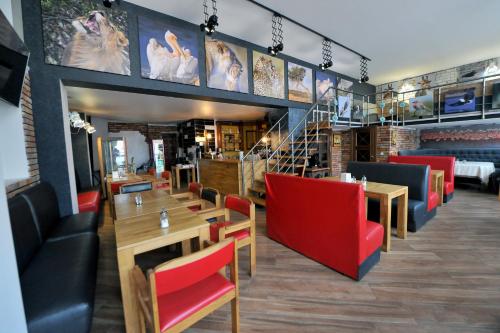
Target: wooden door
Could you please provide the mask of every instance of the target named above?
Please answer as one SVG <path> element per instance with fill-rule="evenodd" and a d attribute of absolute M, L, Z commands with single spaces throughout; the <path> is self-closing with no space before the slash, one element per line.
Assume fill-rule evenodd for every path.
<path fill-rule="evenodd" d="M 376 127 L 365 127 L 361 128 L 357 128 L 352 130 L 352 134 L 353 150 L 352 158 L 354 161 L 375 162 L 376 160 Z"/>

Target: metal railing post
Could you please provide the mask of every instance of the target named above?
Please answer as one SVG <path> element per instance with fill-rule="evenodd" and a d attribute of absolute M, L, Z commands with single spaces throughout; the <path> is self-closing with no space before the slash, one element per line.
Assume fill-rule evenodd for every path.
<path fill-rule="evenodd" d="M 291 148 L 292 154 L 292 173 L 294 173 L 294 166 L 295 152 L 295 148 L 294 144 L 295 146 L 294 139 L 294 133 L 292 132 L 291 140 L 292 144 L 292 150 Z"/>
<path fill-rule="evenodd" d="M 242 176 L 241 183 L 241 189 L 242 195 L 245 195 L 246 191 L 245 190 L 245 181 L 244 164 L 244 159 L 245 158 L 241 159 L 241 172 Z M 252 183 L 252 187 L 253 189 L 253 185 Z"/>
<path fill-rule="evenodd" d="M 307 116 L 306 119 L 304 121 L 304 146 L 305 156 L 308 156 L 308 145 L 307 128 Z"/>

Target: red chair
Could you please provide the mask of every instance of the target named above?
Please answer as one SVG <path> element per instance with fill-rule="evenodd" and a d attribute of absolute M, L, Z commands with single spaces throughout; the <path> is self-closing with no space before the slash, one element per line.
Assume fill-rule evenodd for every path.
<path fill-rule="evenodd" d="M 135 266 L 131 273 L 131 277 L 134 284 L 141 318 L 153 332 L 181 332 L 227 303 L 231 301 L 232 321 L 232 332 L 239 332 L 239 293 L 237 251 L 237 241 L 231 238 L 193 254 L 172 260 L 157 267 L 149 272 L 149 288 L 145 277 L 139 267 Z M 230 266 L 230 278 L 226 278 L 226 266 Z"/>
<path fill-rule="evenodd" d="M 359 280 L 379 261 L 384 232 L 384 228 L 378 223 L 368 221 L 366 217 L 364 190 L 360 184 L 345 183 L 321 179 L 303 178 L 280 174 L 269 174 L 265 175 L 266 187 L 266 199 L 267 233 L 270 238 L 304 255 L 354 279 Z"/>
<path fill-rule="evenodd" d="M 190 210 L 194 211 L 198 211 L 202 209 L 201 205 L 199 201 L 202 189 L 203 189 L 203 185 L 199 183 L 191 182 L 188 186 L 188 191 L 186 192 L 172 195 L 172 197 L 176 198 L 177 199 L 184 199 L 185 206 L 189 208 Z"/>
<path fill-rule="evenodd" d="M 255 224 L 255 206 L 253 202 L 247 199 L 232 194 L 225 196 L 225 208 L 212 210 L 204 213 L 200 213 L 199 216 L 206 220 L 211 220 L 219 217 L 224 216 L 224 221 L 214 222 L 210 224 L 210 241 L 217 242 L 229 237 L 233 237 L 237 239 L 238 249 L 249 245 L 250 257 L 250 275 L 254 276 L 256 272 L 256 247 Z M 249 218 L 242 221 L 234 222 L 231 221 L 231 212 L 237 212 Z"/>
<path fill-rule="evenodd" d="M 173 191 L 172 182 L 172 178 L 170 172 L 171 171 L 163 171 L 161 174 L 161 180 L 154 182 L 155 186 L 155 189 L 168 190 L 172 195 Z"/>
<path fill-rule="evenodd" d="M 88 192 L 78 193 L 77 197 L 78 201 L 79 211 L 80 213 L 85 212 L 94 212 L 98 215 L 100 208 L 100 195 L 99 191 L 90 191 Z"/>
<path fill-rule="evenodd" d="M 429 165 L 431 169 L 444 171 L 443 202 L 449 202 L 453 198 L 454 192 L 454 171 L 456 158 L 453 156 L 415 156 L 389 156 L 389 162 L 400 163 L 416 164 L 420 164 Z"/>
<path fill-rule="evenodd" d="M 152 167 L 148 169 L 148 174 L 152 175 L 153 176 L 157 175 L 156 174 L 156 168 Z"/>

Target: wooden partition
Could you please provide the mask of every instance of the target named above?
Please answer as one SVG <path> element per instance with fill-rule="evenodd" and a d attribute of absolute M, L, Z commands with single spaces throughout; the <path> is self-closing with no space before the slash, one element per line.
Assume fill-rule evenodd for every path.
<path fill-rule="evenodd" d="M 251 185 L 251 176 L 252 164 L 250 161 L 246 161 L 244 165 L 244 172 L 241 171 L 241 162 L 238 160 L 221 160 L 201 159 L 199 163 L 200 182 L 206 187 L 211 187 L 217 189 L 223 194 L 232 194 L 247 195 L 247 190 Z M 258 180 L 263 180 L 264 178 L 263 174 L 265 170 L 265 160 L 254 161 L 255 179 Z M 245 189 L 242 188 L 242 174 L 244 174 L 245 180 Z"/>

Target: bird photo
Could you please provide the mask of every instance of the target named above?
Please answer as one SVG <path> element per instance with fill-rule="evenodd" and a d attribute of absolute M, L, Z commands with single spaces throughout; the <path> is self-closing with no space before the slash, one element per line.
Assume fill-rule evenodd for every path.
<path fill-rule="evenodd" d="M 445 95 L 445 100 L 444 113 L 451 113 L 466 112 L 475 111 L 476 106 L 475 99 L 475 88 L 467 88 L 469 89 L 458 90 L 447 92 Z"/>
<path fill-rule="evenodd" d="M 141 61 L 141 73 L 142 77 L 155 80 L 169 81 L 174 82 L 199 86 L 199 81 L 198 44 L 196 32 L 187 29 L 168 22 L 159 21 L 139 16 L 138 20 L 139 26 L 140 57 Z"/>

